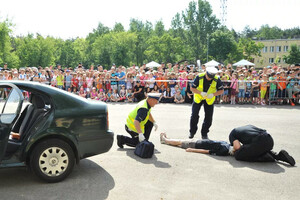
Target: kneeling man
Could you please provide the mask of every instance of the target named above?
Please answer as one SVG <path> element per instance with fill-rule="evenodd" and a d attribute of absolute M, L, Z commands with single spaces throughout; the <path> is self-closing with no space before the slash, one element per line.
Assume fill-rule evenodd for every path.
<path fill-rule="evenodd" d="M 125 126 L 125 130 L 132 136 L 130 137 L 129 137 L 121 135 L 117 135 L 117 145 L 121 148 L 123 148 L 124 143 L 125 144 L 129 146 L 134 147 L 140 142 L 144 140 L 148 140 L 153 127 L 154 126 L 156 131 L 157 127 L 157 125 L 151 113 L 151 109 L 157 104 L 160 98 L 161 93 L 148 93 L 147 98 L 139 102 L 135 108 L 135 109 L 130 112 L 127 118 L 127 122 Z"/>
<path fill-rule="evenodd" d="M 273 139 L 269 133 L 265 130 L 252 125 L 247 125 L 245 126 L 239 127 L 232 130 L 229 136 L 230 144 L 234 146 L 237 150 L 234 155 L 237 160 L 247 161 L 262 162 L 273 162 L 277 160 L 286 162 L 293 166 L 295 165 L 295 161 L 293 157 L 289 155 L 287 151 L 282 150 L 278 153 L 271 151 L 273 149 L 274 143 Z"/>

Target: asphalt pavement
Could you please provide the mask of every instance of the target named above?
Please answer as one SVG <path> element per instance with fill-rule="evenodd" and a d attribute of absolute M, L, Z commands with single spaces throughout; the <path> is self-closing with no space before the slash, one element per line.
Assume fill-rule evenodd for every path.
<path fill-rule="evenodd" d="M 152 113 L 158 125 L 158 131 L 152 133 L 150 139 L 155 145 L 155 155 L 150 159 L 142 159 L 134 155 L 133 148 L 127 147 L 123 149 L 118 148 L 115 141 L 113 146 L 109 152 L 82 160 L 67 179 L 60 183 L 48 184 L 41 181 L 25 168 L 0 169 L 0 199 L 45 199 L 49 200 L 56 199 L 89 200 L 97 199 L 128 200 L 143 199 L 164 200 L 185 199 L 189 200 L 210 199 L 296 199 L 300 199 L 300 171 L 298 165 L 300 161 L 300 107 L 282 106 L 272 106 L 234 105 L 215 105 L 213 122 L 209 135 L 210 139 L 228 141 L 228 135 L 233 128 L 244 125 L 252 124 L 265 129 L 271 134 L 274 140 L 274 151 L 286 150 L 296 159 L 296 166 L 292 167 L 284 163 L 254 163 L 237 161 L 231 156 L 222 157 L 185 152 L 183 149 L 166 145 L 160 144 L 159 139 L 159 133 L 164 132 L 171 138 L 178 138 L 183 139 L 188 137 L 189 121 L 191 110 L 191 105 L 159 104 L 152 109 Z M 126 117 L 136 104 L 124 103 L 109 103 L 110 128 L 115 132 L 115 139 L 117 134 L 128 135 L 124 129 Z M 204 116 L 204 110 L 200 110 L 199 128 Z M 198 130 L 195 138 L 200 138 L 200 131 Z"/>

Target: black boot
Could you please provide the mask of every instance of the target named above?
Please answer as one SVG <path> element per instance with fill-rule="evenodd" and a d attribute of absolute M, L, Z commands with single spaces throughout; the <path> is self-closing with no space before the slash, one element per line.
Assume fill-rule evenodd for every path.
<path fill-rule="evenodd" d="M 122 141 L 122 135 L 117 135 L 117 144 L 120 148 L 124 148 L 123 145 L 124 143 Z"/>
<path fill-rule="evenodd" d="M 189 135 L 189 139 L 191 139 L 195 136 L 194 135 L 190 133 Z"/>
<path fill-rule="evenodd" d="M 283 161 L 288 163 L 292 166 L 296 165 L 295 164 L 295 161 L 293 157 L 289 155 L 287 151 L 283 150 L 282 150 L 277 154 L 275 159 L 278 160 Z"/>

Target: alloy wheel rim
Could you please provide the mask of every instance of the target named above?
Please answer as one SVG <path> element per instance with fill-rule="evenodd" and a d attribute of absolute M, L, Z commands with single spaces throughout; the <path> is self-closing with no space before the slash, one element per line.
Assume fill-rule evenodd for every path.
<path fill-rule="evenodd" d="M 67 168 L 69 163 L 69 159 L 67 153 L 62 149 L 58 147 L 50 147 L 42 152 L 39 159 L 39 166 L 41 171 L 46 175 L 52 177 L 58 176 L 62 174 L 66 171 Z"/>

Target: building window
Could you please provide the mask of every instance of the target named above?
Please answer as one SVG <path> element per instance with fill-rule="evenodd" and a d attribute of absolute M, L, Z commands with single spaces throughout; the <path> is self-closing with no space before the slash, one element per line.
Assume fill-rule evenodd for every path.
<path fill-rule="evenodd" d="M 281 58 L 279 58 L 278 61 L 278 63 L 281 63 Z"/>
<path fill-rule="evenodd" d="M 274 58 L 269 58 L 269 63 L 274 63 Z"/>
<path fill-rule="evenodd" d="M 290 46 L 284 46 L 284 52 L 288 52 L 288 47 Z"/>
<path fill-rule="evenodd" d="M 276 52 L 281 52 L 281 46 L 277 46 L 276 48 Z"/>
<path fill-rule="evenodd" d="M 274 46 L 270 46 L 270 52 L 274 52 Z"/>
<path fill-rule="evenodd" d="M 263 49 L 263 53 L 266 53 L 268 48 L 268 47 L 265 46 Z"/>

